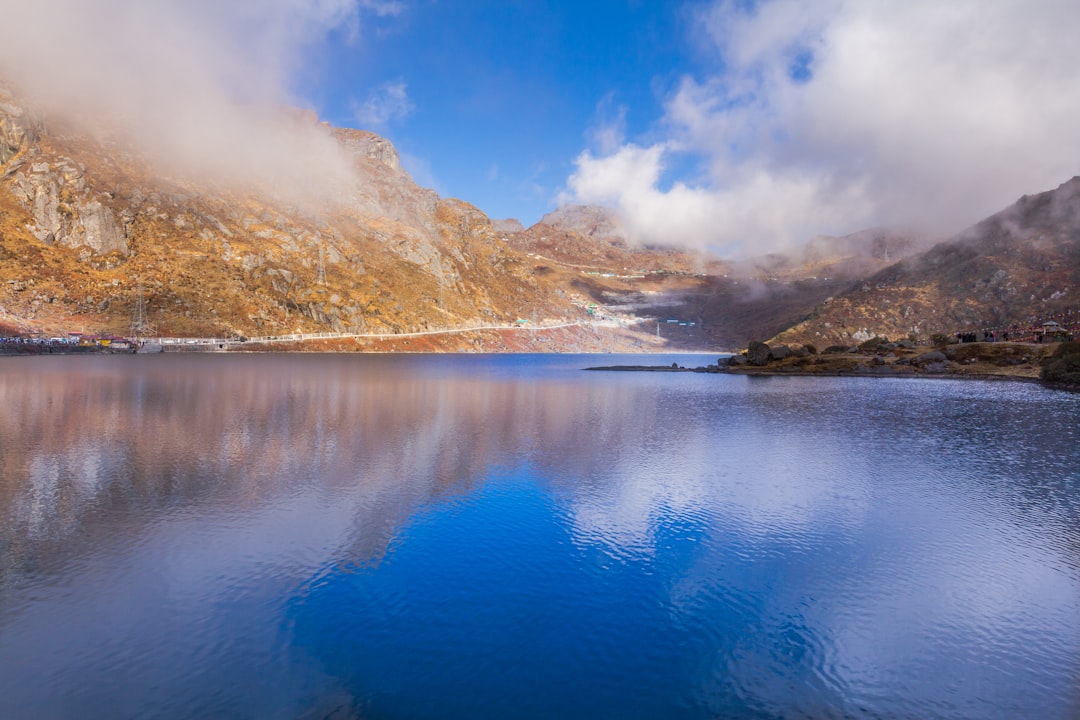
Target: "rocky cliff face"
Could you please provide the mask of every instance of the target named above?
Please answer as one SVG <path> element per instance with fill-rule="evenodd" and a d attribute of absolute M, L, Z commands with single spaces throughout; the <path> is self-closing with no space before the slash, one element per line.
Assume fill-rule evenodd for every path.
<path fill-rule="evenodd" d="M 395 171 L 401 171 L 400 158 L 396 150 L 389 141 L 373 133 L 360 130 L 337 128 L 331 132 L 344 149 L 356 158 L 367 158 L 379 163 Z"/>
<path fill-rule="evenodd" d="M 31 213 L 32 223 L 27 229 L 39 240 L 47 244 L 58 244 L 73 248 L 86 247 L 98 254 L 117 252 L 125 254 L 129 251 L 124 228 L 113 209 L 101 201 L 109 199 L 93 191 L 84 180 L 85 168 L 68 157 L 57 158 L 51 163 L 41 155 L 38 144 L 44 129 L 43 121 L 18 105 L 10 91 L 0 88 L 0 179 L 23 207 Z"/>
<path fill-rule="evenodd" d="M 129 251 L 125 230 L 113 209 L 101 201 L 111 199 L 105 194 L 100 200 L 87 185 L 83 177 L 85 169 L 78 166 L 70 158 L 61 158 L 54 163 L 44 162 L 31 163 L 23 172 L 15 173 L 9 188 L 14 197 L 32 213 L 33 223 L 28 229 L 39 240 L 47 244 L 57 243 L 70 248 L 86 247 L 93 253 L 102 254 L 117 252 L 126 255 Z"/>
<path fill-rule="evenodd" d="M 0 164 L 6 165 L 11 158 L 22 150 L 37 141 L 41 130 L 41 122 L 33 118 L 21 107 L 15 104 L 15 99 L 9 90 L 0 84 Z M 14 171 L 9 167 L 8 172 Z"/>

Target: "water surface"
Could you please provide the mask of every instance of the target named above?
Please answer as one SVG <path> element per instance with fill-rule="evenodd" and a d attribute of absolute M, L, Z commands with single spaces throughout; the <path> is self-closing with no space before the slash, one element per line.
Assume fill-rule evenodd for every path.
<path fill-rule="evenodd" d="M 0 361 L 0 718 L 1074 718 L 1080 715 L 1080 396 L 1020 383 L 858 378 L 775 378 L 659 373 L 585 373 L 580 368 L 642 360 L 612 356 L 165 356 L 12 358 Z M 703 366 L 716 358 L 678 356 L 649 362 Z"/>

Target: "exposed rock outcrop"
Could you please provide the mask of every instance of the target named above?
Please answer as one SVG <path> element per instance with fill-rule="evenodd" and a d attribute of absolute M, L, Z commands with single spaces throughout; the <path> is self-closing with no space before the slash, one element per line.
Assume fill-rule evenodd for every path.
<path fill-rule="evenodd" d="M 769 351 L 769 361 L 777 361 L 786 359 L 791 353 L 791 349 L 785 345 L 780 345 L 775 347 L 771 347 Z"/>
<path fill-rule="evenodd" d="M 83 169 L 66 157 L 55 163 L 43 162 L 32 163 L 14 175 L 11 186 L 12 194 L 31 213 L 34 224 L 28 229 L 36 238 L 48 244 L 54 243 L 75 248 L 86 246 L 98 254 L 117 252 L 127 255 L 129 248 L 124 229 L 111 208 L 92 196 L 84 180 Z"/>
<path fill-rule="evenodd" d="M 0 84 L 0 176 L 6 175 L 11 170 L 2 167 L 23 149 L 37 140 L 42 129 L 42 125 L 40 119 L 34 117 L 25 109 L 16 104 L 13 95 Z"/>
<path fill-rule="evenodd" d="M 355 157 L 369 158 L 395 171 L 401 170 L 400 157 L 396 149 L 390 141 L 372 132 L 351 129 L 339 128 L 333 130 L 333 135 L 348 152 Z"/>

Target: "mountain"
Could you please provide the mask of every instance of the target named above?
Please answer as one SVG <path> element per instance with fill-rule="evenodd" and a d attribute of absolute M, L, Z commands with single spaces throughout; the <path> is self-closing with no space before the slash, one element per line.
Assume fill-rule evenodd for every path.
<path fill-rule="evenodd" d="M 873 228 L 842 236 L 815 236 L 802 246 L 787 254 L 774 253 L 750 259 L 743 265 L 752 268 L 753 275 L 791 279 L 827 277 L 855 279 L 866 277 L 893 263 L 926 250 L 932 244 L 929 239 L 919 234 L 882 228 Z"/>
<path fill-rule="evenodd" d="M 595 206 L 567 205 L 559 208 L 545 215 L 539 222 L 556 230 L 564 232 L 573 232 L 589 238 L 614 244 L 625 244 L 627 237 L 619 217 L 615 211 L 607 208 Z"/>
<path fill-rule="evenodd" d="M 700 349 L 730 351 L 757 339 L 818 345 L 849 344 L 874 335 L 928 337 L 976 328 L 1013 326 L 1076 309 L 1080 276 L 1080 179 L 1035 195 L 939 244 L 909 233 L 873 229 L 841 237 L 818 237 L 791 251 L 734 262 L 695 250 L 635 245 L 615 213 L 602 207 L 561 207 L 527 229 L 515 220 L 493 221 L 471 204 L 419 187 L 405 171 L 391 142 L 371 132 L 330 127 L 309 112 L 281 107 L 254 122 L 275 141 L 245 170 L 243 152 L 197 158 L 202 164 L 169 164 L 116 127 L 44 115 L 9 86 L 0 83 L 0 333 L 60 334 L 66 332 L 224 337 L 330 332 L 376 335 L 317 346 L 327 349 L 544 351 Z M 453 330 L 421 337 L 406 333 Z"/>
<path fill-rule="evenodd" d="M 728 349 L 781 328 L 787 310 L 755 310 L 763 297 L 731 275 L 730 265 L 700 252 L 630 247 L 620 233 L 617 218 L 604 208 L 562 208 L 527 230 L 514 220 L 494 223 L 476 207 L 420 187 L 404 172 L 392 143 L 370 132 L 326 127 L 311 113 L 281 108 L 282 121 L 296 132 L 330 143 L 348 163 L 349 176 L 321 186 L 315 200 L 296 189 L 290 178 L 248 185 L 165 170 L 119 132 L 95 132 L 36 112 L 12 90 L 0 88 L 0 333 L 60 334 L 69 331 L 126 335 L 132 332 L 177 336 L 253 336 L 325 332 L 381 334 L 379 343 L 346 343 L 345 347 L 423 350 L 501 350 Z M 418 331 L 516 325 L 522 319 L 529 328 L 573 324 L 547 333 L 473 332 L 397 341 L 394 336 Z M 710 302 L 741 309 L 737 314 L 720 312 L 711 320 Z"/>
<path fill-rule="evenodd" d="M 392 144 L 371 132 L 325 127 L 311 113 L 282 109 L 284 121 L 333 145 L 348 164 L 349 178 L 325 189 L 326 202 L 312 202 L 285 185 L 257 187 L 168 173 L 125 139 L 40 115 L 8 88 L 0 85 L 0 323 L 8 332 L 61 333 L 69 330 L 127 335 L 141 306 L 151 333 L 182 336 L 249 336 L 301 332 L 397 333 L 430 329 L 512 325 L 520 317 L 551 325 L 579 320 L 586 315 L 524 255 L 498 236 L 489 218 L 471 204 L 418 187 L 402 168 Z M 558 349 L 596 346 L 596 333 L 590 328 L 561 333 Z M 497 336 L 462 338 L 467 347 L 502 347 Z"/>
<path fill-rule="evenodd" d="M 1020 198 L 1015 204 L 921 253 L 906 258 L 862 279 L 850 288 L 822 302 L 808 316 L 774 338 L 779 342 L 807 342 L 817 344 L 848 344 L 878 335 L 892 338 L 993 329 L 1020 336 L 1034 323 L 1050 318 L 1069 319 L 1080 304 L 1080 178 L 1075 177 L 1053 190 Z"/>

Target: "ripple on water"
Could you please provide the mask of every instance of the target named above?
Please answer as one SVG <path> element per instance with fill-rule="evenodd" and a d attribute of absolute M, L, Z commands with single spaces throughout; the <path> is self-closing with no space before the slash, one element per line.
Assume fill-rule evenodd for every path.
<path fill-rule="evenodd" d="M 20 718 L 23 706 L 64 718 L 64 706 L 132 715 L 278 716 L 459 717 L 1066 718 L 1076 715 L 1075 681 L 1080 663 L 1080 504 L 1075 425 L 1080 399 L 1027 386 L 808 378 L 756 379 L 668 374 L 566 376 L 564 361 L 490 358 L 299 359 L 179 361 L 138 364 L 139 391 L 124 401 L 132 373 L 103 370 L 89 385 L 69 372 L 0 382 L 19 413 L 0 417 L 6 471 L 0 491 L 0 715 Z M 34 384 L 55 400 L 50 407 L 18 392 Z"/>

